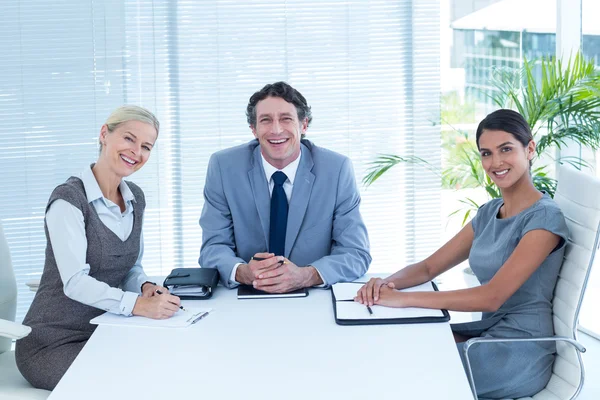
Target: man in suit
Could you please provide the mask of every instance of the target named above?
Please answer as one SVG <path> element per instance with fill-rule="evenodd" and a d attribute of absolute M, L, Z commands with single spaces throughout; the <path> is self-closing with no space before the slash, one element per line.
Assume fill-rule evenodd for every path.
<path fill-rule="evenodd" d="M 367 231 L 359 211 L 360 198 L 350 160 L 344 156 L 317 146 L 303 138 L 312 119 L 311 110 L 303 96 L 284 81 L 266 85 L 251 97 L 246 112 L 249 125 L 255 138 L 248 143 L 217 152 L 210 158 L 204 192 L 205 202 L 200 221 L 203 232 L 203 240 L 199 261 L 201 267 L 218 268 L 223 284 L 229 288 L 242 284 L 252 285 L 258 289 L 274 293 L 282 293 L 306 287 L 319 286 L 326 287 L 340 281 L 352 281 L 365 273 L 371 261 Z"/>

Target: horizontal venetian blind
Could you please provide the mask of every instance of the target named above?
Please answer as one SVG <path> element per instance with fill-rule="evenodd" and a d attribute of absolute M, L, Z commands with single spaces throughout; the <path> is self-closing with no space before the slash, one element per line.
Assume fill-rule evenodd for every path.
<path fill-rule="evenodd" d="M 0 215 L 11 253 L 18 287 L 17 321 L 22 319 L 33 297 L 25 285 L 25 281 L 39 277 L 43 268 L 46 242 L 43 226 L 45 207 L 52 189 L 72 175 L 78 173 L 97 156 L 97 141 L 99 129 L 108 110 L 123 102 L 123 96 L 104 84 L 112 79 L 105 62 L 111 55 L 107 46 L 107 28 L 104 23 L 108 16 L 99 2 L 63 1 L 38 1 L 3 2 L 0 16 L 0 121 Z M 114 20 L 115 25 L 123 24 L 123 17 Z"/>
<path fill-rule="evenodd" d="M 202 237 L 198 221 L 203 204 L 203 188 L 208 159 L 213 152 L 253 139 L 243 114 L 250 95 L 266 84 L 283 79 L 298 89 L 312 106 L 314 118 L 307 137 L 322 146 L 351 157 L 359 185 L 369 163 L 379 152 L 418 156 L 439 165 L 439 6 L 436 1 L 215 1 L 81 2 L 72 0 L 59 2 L 25 1 L 5 9 L 0 17 L 0 49 L 11 61 L 0 65 L 0 166 L 5 173 L 1 179 L 0 214 L 11 247 L 20 293 L 19 316 L 23 315 L 32 299 L 22 283 L 30 276 L 40 276 L 44 255 L 43 212 L 52 188 L 96 159 L 98 130 L 110 111 L 125 102 L 145 106 L 156 113 L 161 122 L 161 132 L 149 163 L 131 178 L 144 189 L 148 205 L 145 218 L 145 268 L 149 274 L 161 275 L 178 266 L 196 266 Z M 426 254 L 439 244 L 439 180 L 421 168 L 408 165 L 394 168 L 369 189 L 362 188 L 362 213 L 371 239 L 374 271 L 391 271 Z"/>

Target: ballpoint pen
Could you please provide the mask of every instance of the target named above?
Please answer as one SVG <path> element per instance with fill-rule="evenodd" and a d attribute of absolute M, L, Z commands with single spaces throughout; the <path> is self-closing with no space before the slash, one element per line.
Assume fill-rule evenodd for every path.
<path fill-rule="evenodd" d="M 366 305 L 368 311 L 371 317 L 373 314 L 373 312 L 370 306 L 368 305 Z"/>
<path fill-rule="evenodd" d="M 157 289 L 156 288 L 155 292 L 160 295 L 164 294 L 163 293 L 161 290 Z M 184 311 L 188 311 L 182 306 L 179 306 L 180 309 Z"/>
<path fill-rule="evenodd" d="M 209 311 L 206 311 L 197 316 L 191 318 L 195 318 L 190 322 L 193 324 L 194 324 L 209 314 Z"/>

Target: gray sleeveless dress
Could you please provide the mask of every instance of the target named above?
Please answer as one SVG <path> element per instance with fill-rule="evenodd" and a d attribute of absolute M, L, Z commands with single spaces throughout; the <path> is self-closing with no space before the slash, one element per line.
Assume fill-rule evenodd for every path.
<path fill-rule="evenodd" d="M 95 326 L 88 322 L 105 311 L 72 300 L 65 295 L 48 234 L 48 230 L 45 225 L 47 242 L 45 264 L 39 288 L 23 323 L 33 328 L 31 334 L 16 343 L 15 356 L 18 368 L 23 376 L 35 387 L 52 391 L 95 330 Z M 62 199 L 77 207 L 83 214 L 88 247 L 85 261 L 90 265 L 90 276 L 113 287 L 118 287 L 139 256 L 140 238 L 145 201 L 142 190 L 132 182 L 127 183 L 135 197 L 133 228 L 128 238 L 124 242 L 102 223 L 93 205 L 88 202 L 83 183 L 79 178 L 71 177 L 64 184 L 57 186 L 50 197 L 46 211 L 55 200 Z"/>
<path fill-rule="evenodd" d="M 524 284 L 495 312 L 484 312 L 480 321 L 452 325 L 452 331 L 468 336 L 499 337 L 530 337 L 554 335 L 551 310 L 553 292 L 562 263 L 568 232 L 564 217 L 558 205 L 545 193 L 542 198 L 530 207 L 513 217 L 502 219 L 497 217 L 500 208 L 503 204 L 503 199 L 494 199 L 482 206 L 471 223 L 474 231 L 474 239 L 469 258 L 470 267 L 482 284 L 489 282 L 514 251 L 522 237 L 529 231 L 541 229 L 551 232 L 562 238 L 559 244 Z M 469 355 L 478 395 L 482 398 L 514 398 L 534 395 L 545 387 L 550 377 L 554 358 L 555 346 L 551 343 L 510 343 L 477 345 L 470 348 Z M 457 343 L 458 349 L 463 358 L 463 343 Z"/>

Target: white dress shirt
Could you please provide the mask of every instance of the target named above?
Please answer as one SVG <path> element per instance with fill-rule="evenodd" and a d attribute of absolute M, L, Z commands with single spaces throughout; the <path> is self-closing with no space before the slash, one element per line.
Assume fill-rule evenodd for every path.
<path fill-rule="evenodd" d="M 76 207 L 64 200 L 58 199 L 52 203 L 46 214 L 46 223 L 57 266 L 64 286 L 63 290 L 66 296 L 78 302 L 116 314 L 131 315 L 142 284 L 147 281 L 147 277 L 142 268 L 141 261 L 143 254 L 143 234 L 140 238 L 140 251 L 137 261 L 124 278 L 119 288 L 112 287 L 107 284 L 89 276 L 90 265 L 86 263 L 87 242 L 83 213 Z M 125 211 L 121 212 L 120 207 L 104 197 L 91 169 L 87 167 L 79 176 L 83 183 L 89 203 L 93 205 L 102 223 L 124 241 L 128 238 L 132 231 L 134 218 L 132 202 L 136 201 L 133 194 L 125 182 L 121 182 L 119 188 L 126 205 Z"/>
<path fill-rule="evenodd" d="M 290 204 L 293 189 L 293 185 L 298 167 L 300 162 L 301 156 L 301 151 L 299 155 L 296 159 L 281 170 L 279 170 L 268 162 L 261 153 L 263 168 L 265 172 L 265 176 L 268 182 L 269 192 L 271 196 L 275 184 L 272 176 L 275 172 L 280 171 L 284 173 L 287 177 L 286 181 L 283 184 L 283 188 L 286 194 L 287 199 Z"/>
<path fill-rule="evenodd" d="M 274 181 L 271 176 L 276 172 L 280 171 L 284 173 L 287 177 L 286 181 L 282 184 L 289 204 L 290 203 L 292 194 L 294 181 L 301 158 L 301 151 L 297 158 L 281 170 L 277 169 L 266 160 L 261 152 L 262 163 L 268 185 L 270 195 L 271 195 L 274 187 Z M 240 284 L 239 282 L 235 280 L 236 273 L 238 268 L 243 263 L 236 263 L 233 269 L 229 279 L 230 284 L 234 287 Z M 317 270 L 323 282 L 325 282 L 319 271 Z M 325 284 L 317 286 L 320 287 L 326 286 Z"/>

